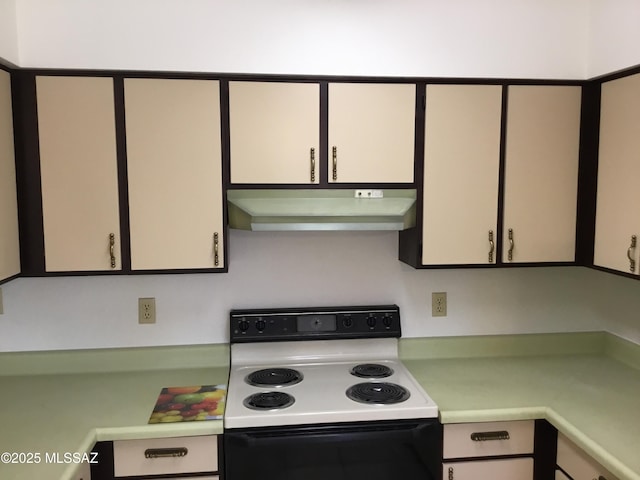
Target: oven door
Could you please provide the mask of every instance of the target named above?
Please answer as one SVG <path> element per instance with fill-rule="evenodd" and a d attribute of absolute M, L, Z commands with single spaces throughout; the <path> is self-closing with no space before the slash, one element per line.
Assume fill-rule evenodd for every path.
<path fill-rule="evenodd" d="M 432 480 L 441 478 L 442 428 L 436 419 L 422 419 L 413 421 L 390 421 L 262 428 L 226 430 L 224 436 L 226 480 L 385 480 L 400 478 L 404 480 Z"/>

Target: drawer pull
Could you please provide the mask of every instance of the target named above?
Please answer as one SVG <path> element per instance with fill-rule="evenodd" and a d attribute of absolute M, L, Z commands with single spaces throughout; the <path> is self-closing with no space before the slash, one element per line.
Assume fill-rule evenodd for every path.
<path fill-rule="evenodd" d="M 453 467 L 449 467 L 448 470 L 448 480 L 454 480 L 454 471 Z"/>
<path fill-rule="evenodd" d="M 477 432 L 471 433 L 470 437 L 472 441 L 482 441 L 505 440 L 509 440 L 510 436 L 508 431 L 495 431 L 491 432 Z"/>
<path fill-rule="evenodd" d="M 153 448 L 145 450 L 145 458 L 151 459 L 158 458 L 183 457 L 188 454 L 188 449 L 184 447 L 177 448 Z"/>

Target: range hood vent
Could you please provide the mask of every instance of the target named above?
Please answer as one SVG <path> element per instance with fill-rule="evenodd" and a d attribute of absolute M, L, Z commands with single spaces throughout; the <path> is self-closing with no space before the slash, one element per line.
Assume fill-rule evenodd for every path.
<path fill-rule="evenodd" d="M 416 189 L 364 190 L 342 189 L 260 189 L 256 190 L 231 190 L 227 191 L 229 227 L 233 228 L 258 231 L 280 231 L 373 230 L 403 230 L 415 226 L 416 218 L 415 202 L 416 196 Z"/>

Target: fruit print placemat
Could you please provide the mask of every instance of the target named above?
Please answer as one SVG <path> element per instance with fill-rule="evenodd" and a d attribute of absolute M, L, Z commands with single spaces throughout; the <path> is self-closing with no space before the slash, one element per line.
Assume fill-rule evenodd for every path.
<path fill-rule="evenodd" d="M 168 423 L 188 421 L 215 420 L 222 419 L 226 396 L 226 385 L 207 385 L 203 386 L 166 387 L 161 390 L 148 423 Z"/>

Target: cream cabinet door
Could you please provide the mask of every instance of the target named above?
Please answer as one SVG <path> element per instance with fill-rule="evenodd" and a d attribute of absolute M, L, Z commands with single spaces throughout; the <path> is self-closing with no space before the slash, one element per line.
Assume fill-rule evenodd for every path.
<path fill-rule="evenodd" d="M 232 82 L 229 86 L 230 156 L 231 183 L 280 184 L 313 184 L 319 182 L 320 88 L 318 83 L 246 82 Z"/>
<path fill-rule="evenodd" d="M 86 77 L 36 76 L 36 86 L 42 194 L 45 259 L 46 272 L 120 270 L 120 229 L 113 79 L 109 78 Z"/>
<path fill-rule="evenodd" d="M 581 102 L 581 88 L 577 86 L 509 86 L 506 134 L 503 242 L 503 262 L 573 262 L 575 258 L 575 241 Z"/>
<path fill-rule="evenodd" d="M 595 479 L 618 480 L 610 472 L 592 458 L 585 452 L 563 434 L 559 432 L 557 443 L 557 466 L 561 468 L 571 476 L 573 480 L 590 480 Z"/>
<path fill-rule="evenodd" d="M 14 153 L 13 126 L 10 74 L 0 69 L 0 281 L 20 273 L 20 255 L 19 244 L 15 162 Z"/>
<path fill-rule="evenodd" d="M 443 480 L 474 480 L 481 479 L 504 480 L 533 480 L 533 458 L 518 458 L 514 459 L 487 460 L 446 463 L 443 466 Z"/>
<path fill-rule="evenodd" d="M 494 248 L 497 223 L 502 87 L 489 85 L 428 85 L 426 89 L 426 106 L 423 211 L 422 264 L 486 264 L 495 262 Z"/>
<path fill-rule="evenodd" d="M 354 183 L 412 183 L 414 179 L 414 151 L 416 86 L 412 84 L 373 84 L 351 83 L 329 83 L 328 102 L 329 182 Z"/>
<path fill-rule="evenodd" d="M 603 83 L 601 93 L 600 134 L 594 255 L 594 265 L 629 273 L 639 273 L 638 264 L 640 248 L 631 248 L 631 236 L 640 236 L 640 216 L 636 211 L 637 205 L 638 180 L 640 173 L 640 74 L 634 75 Z M 632 268 L 629 254 L 634 264 Z"/>
<path fill-rule="evenodd" d="M 146 79 L 124 79 L 131 253 L 132 270 L 223 268 L 223 216 L 219 82 L 206 80 Z"/>

